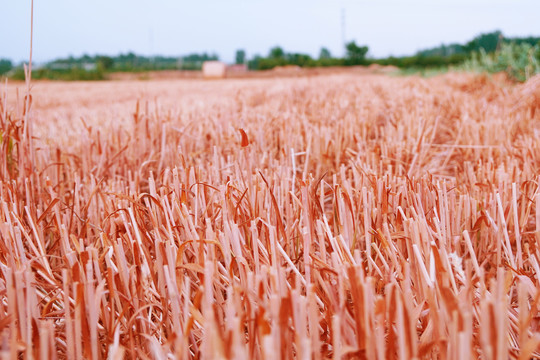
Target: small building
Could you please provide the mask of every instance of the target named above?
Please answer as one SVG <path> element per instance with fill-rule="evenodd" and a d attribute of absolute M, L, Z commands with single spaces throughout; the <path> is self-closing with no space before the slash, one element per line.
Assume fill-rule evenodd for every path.
<path fill-rule="evenodd" d="M 93 71 L 97 69 L 97 64 L 94 62 L 86 62 L 82 63 L 82 68 L 86 71 Z"/>
<path fill-rule="evenodd" d="M 203 77 L 207 79 L 215 78 L 225 78 L 227 69 L 227 65 L 225 63 L 218 61 L 205 61 L 204 63 L 203 61 L 202 69 Z"/>

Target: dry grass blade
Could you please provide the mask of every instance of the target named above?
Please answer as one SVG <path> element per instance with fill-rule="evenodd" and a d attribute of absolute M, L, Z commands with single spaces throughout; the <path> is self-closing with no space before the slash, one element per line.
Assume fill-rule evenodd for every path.
<path fill-rule="evenodd" d="M 286 358 L 342 359 L 441 358 L 524 359 L 540 357 L 540 189 L 540 121 L 538 80 L 517 85 L 465 74 L 453 74 L 427 79 L 340 73 L 309 77 L 251 79 L 208 82 L 198 80 L 83 83 L 36 83 L 22 104 L 14 102 L 17 84 L 6 86 L 0 100 L 1 149 L 0 186 L 0 353 L 9 358 L 170 359 L 263 359 Z M 161 106 L 144 100 L 158 97 Z"/>

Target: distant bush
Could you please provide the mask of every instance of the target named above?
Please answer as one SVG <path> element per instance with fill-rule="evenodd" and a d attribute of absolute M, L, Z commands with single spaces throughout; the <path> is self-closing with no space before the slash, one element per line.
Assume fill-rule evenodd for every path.
<path fill-rule="evenodd" d="M 74 81 L 88 81 L 105 80 L 106 76 L 100 65 L 94 70 L 87 70 L 78 68 L 66 69 L 56 69 L 42 68 L 32 71 L 32 78 L 38 80 L 51 80 Z M 25 78 L 24 70 L 21 68 L 17 68 L 10 77 L 12 80 L 24 80 Z"/>
<path fill-rule="evenodd" d="M 369 50 L 368 46 L 358 46 L 353 40 L 345 45 L 346 50 L 346 54 L 345 65 L 353 66 L 356 65 L 367 65 L 368 63 L 366 59 L 366 56 Z"/>
<path fill-rule="evenodd" d="M 449 56 L 431 55 L 419 55 L 404 57 L 388 57 L 388 58 L 372 60 L 371 62 L 381 65 L 390 65 L 405 69 L 415 69 L 438 68 L 451 66 L 460 64 L 468 58 L 465 54 L 454 54 Z"/>
<path fill-rule="evenodd" d="M 7 73 L 11 70 L 13 66 L 11 61 L 7 59 L 0 59 L 0 75 L 6 74 Z"/>
<path fill-rule="evenodd" d="M 513 79 L 521 82 L 525 81 L 536 74 L 540 73 L 540 43 L 533 46 L 528 43 L 502 43 L 499 49 L 492 53 L 487 53 L 482 49 L 478 52 L 473 53 L 471 57 L 463 65 L 464 70 L 481 72 L 485 71 L 490 73 L 505 72 Z"/>

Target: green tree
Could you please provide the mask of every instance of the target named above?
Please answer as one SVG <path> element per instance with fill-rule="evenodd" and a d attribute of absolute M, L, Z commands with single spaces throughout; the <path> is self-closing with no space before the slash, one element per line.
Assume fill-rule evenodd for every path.
<path fill-rule="evenodd" d="M 253 70 L 259 70 L 260 68 L 260 62 L 262 58 L 261 56 L 257 54 L 257 55 L 254 56 L 253 59 L 248 61 L 248 69 Z"/>
<path fill-rule="evenodd" d="M 466 50 L 470 52 L 475 51 L 480 51 L 481 48 L 486 52 L 491 53 L 489 52 L 493 52 L 498 49 L 499 44 L 503 39 L 502 33 L 499 31 L 495 31 L 493 32 L 479 35 L 465 45 Z"/>
<path fill-rule="evenodd" d="M 347 56 L 350 65 L 356 65 L 365 64 L 366 60 L 366 55 L 369 49 L 367 46 L 359 46 L 354 42 L 356 41 L 352 41 L 348 43 L 347 42 L 346 47 Z"/>
<path fill-rule="evenodd" d="M 97 56 L 96 60 L 97 66 L 102 68 L 102 69 L 107 71 L 111 69 L 112 69 L 113 65 L 114 65 L 114 61 L 111 57 L 107 56 Z"/>
<path fill-rule="evenodd" d="M 10 71 L 13 67 L 11 60 L 5 59 L 0 59 L 0 75 L 2 75 Z"/>
<path fill-rule="evenodd" d="M 236 64 L 244 64 L 246 61 L 246 54 L 245 50 L 241 49 L 240 49 L 236 51 L 235 60 L 236 60 Z"/>
<path fill-rule="evenodd" d="M 285 57 L 285 53 L 283 49 L 279 46 L 276 46 L 270 49 L 269 58 L 274 59 L 281 59 Z"/>
<path fill-rule="evenodd" d="M 285 58 L 288 64 L 299 65 L 297 66 L 304 67 L 313 66 L 315 65 L 313 60 L 310 56 L 306 54 L 296 53 L 289 53 L 285 55 Z"/>
<path fill-rule="evenodd" d="M 321 60 L 325 59 L 329 59 L 331 58 L 331 54 L 329 50 L 325 47 L 323 47 L 320 49 L 319 58 Z"/>

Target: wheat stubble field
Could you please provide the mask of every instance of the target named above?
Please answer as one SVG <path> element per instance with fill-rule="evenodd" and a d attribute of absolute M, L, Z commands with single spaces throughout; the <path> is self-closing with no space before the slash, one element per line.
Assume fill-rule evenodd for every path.
<path fill-rule="evenodd" d="M 340 73 L 309 77 L 224 80 L 128 81 L 89 83 L 32 83 L 32 102 L 25 102 L 25 85 L 7 84 L 0 105 L 2 161 L 0 171 L 0 348 L 3 359 L 191 359 L 402 359 L 425 358 L 454 359 L 528 359 L 540 356 L 540 77 L 515 85 L 501 78 L 466 74 L 450 74 L 428 79 Z"/>

